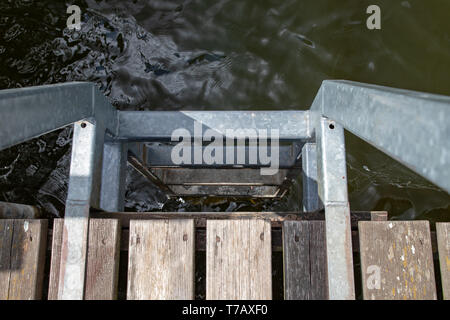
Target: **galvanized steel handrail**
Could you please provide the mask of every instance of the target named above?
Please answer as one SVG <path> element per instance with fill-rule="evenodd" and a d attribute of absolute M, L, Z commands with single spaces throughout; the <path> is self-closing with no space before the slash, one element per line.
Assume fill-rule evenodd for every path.
<path fill-rule="evenodd" d="M 322 115 L 339 123 L 346 129 L 434 183 L 450 193 L 450 97 L 444 96 L 347 81 L 327 81 L 323 82 L 321 87 L 311 107 L 313 123 L 318 123 L 317 118 Z"/>
<path fill-rule="evenodd" d="M 31 139 L 81 120 L 88 119 L 102 123 L 110 134 L 117 135 L 117 115 L 115 109 L 93 83 L 72 82 L 68 83 L 23 88 L 0 90 L 0 150 Z"/>

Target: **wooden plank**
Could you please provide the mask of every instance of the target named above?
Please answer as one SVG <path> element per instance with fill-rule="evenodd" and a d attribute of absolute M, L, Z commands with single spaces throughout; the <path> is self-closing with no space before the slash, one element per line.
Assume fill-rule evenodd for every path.
<path fill-rule="evenodd" d="M 117 299 L 118 274 L 119 268 L 120 244 L 120 222 L 116 219 L 90 219 L 88 252 L 87 259 L 85 293 L 85 300 L 110 300 Z"/>
<path fill-rule="evenodd" d="M 194 219 L 196 227 L 206 227 L 206 220 L 217 219 L 262 219 L 270 221 L 273 227 L 281 227 L 281 222 L 289 220 L 305 221 L 316 220 L 324 221 L 325 217 L 323 212 L 318 211 L 316 212 L 157 212 L 91 212 L 91 218 L 103 218 L 120 219 L 123 228 L 129 228 L 129 220 L 173 219 Z M 358 225 L 358 221 L 367 220 L 371 220 L 374 216 L 378 216 L 387 218 L 387 212 L 355 211 L 351 213 L 351 227 L 357 229 Z"/>
<path fill-rule="evenodd" d="M 42 294 L 43 274 L 44 270 L 47 235 L 47 220 L 0 220 L 0 256 L 1 260 L 0 271 L 0 300 L 33 300 L 40 299 Z"/>
<path fill-rule="evenodd" d="M 311 287 L 310 300 L 324 300 L 328 299 L 328 289 L 327 266 L 326 239 L 325 222 L 319 221 L 309 221 L 310 233 L 310 251 Z"/>
<path fill-rule="evenodd" d="M 309 222 L 305 221 L 285 221 L 283 224 L 283 255 L 284 289 L 284 294 L 285 300 L 309 300 L 311 288 L 309 244 Z"/>
<path fill-rule="evenodd" d="M 9 280 L 11 264 L 11 250 L 13 235 L 13 220 L 1 220 L 0 223 L 0 300 L 7 300 L 9 295 Z"/>
<path fill-rule="evenodd" d="M 371 221 L 387 221 L 388 219 L 388 213 L 385 211 L 372 211 L 371 214 Z"/>
<path fill-rule="evenodd" d="M 109 300 L 117 298 L 118 269 L 119 265 L 120 243 L 120 221 L 115 219 L 90 219 L 89 226 L 89 236 L 87 258 L 86 277 L 85 292 L 84 299 L 89 300 Z M 62 232 L 64 223 L 64 219 L 54 219 L 52 248 L 48 300 L 58 300 L 58 287 L 60 271 L 60 264 L 62 237 Z"/>
<path fill-rule="evenodd" d="M 213 300 L 262 300 L 271 299 L 272 295 L 271 245 L 271 233 L 270 222 L 262 220 L 207 220 L 207 248 L 206 257 L 207 261 L 206 272 L 206 299 Z"/>
<path fill-rule="evenodd" d="M 450 223 L 436 223 L 437 239 L 439 255 L 440 265 L 441 279 L 443 292 L 443 296 L 444 300 L 450 300 Z"/>
<path fill-rule="evenodd" d="M 132 300 L 175 300 L 194 299 L 194 246 L 195 242 L 194 233 L 194 220 L 172 220 L 130 221 L 130 237 L 127 294 L 127 299 Z"/>
<path fill-rule="evenodd" d="M 206 251 L 206 228 L 201 227 L 196 229 L 195 238 L 195 247 L 196 251 Z M 271 236 L 272 244 L 272 251 L 278 252 L 282 252 L 282 229 L 277 227 L 272 227 L 272 232 Z M 121 251 L 127 252 L 129 248 L 129 229 L 123 229 L 121 239 Z M 359 252 L 359 239 L 357 231 L 352 231 L 352 249 L 354 253 Z M 433 235 L 435 235 L 435 231 L 431 233 L 433 240 Z M 436 249 L 433 253 L 438 251 Z"/>
<path fill-rule="evenodd" d="M 437 299 L 436 293 L 429 223 L 428 221 L 391 221 L 379 222 L 372 221 L 370 222 L 359 222 L 359 229 L 363 292 L 364 299 L 379 300 L 402 300 Z"/>
<path fill-rule="evenodd" d="M 284 284 L 285 300 L 324 300 L 328 298 L 326 261 L 325 223 L 322 221 L 288 221 L 283 223 L 283 246 Z"/>
<path fill-rule="evenodd" d="M 58 289 L 60 270 L 61 252 L 61 248 L 63 232 L 64 219 L 54 219 L 53 222 L 52 239 L 51 260 L 49 280 L 48 300 L 58 300 Z"/>

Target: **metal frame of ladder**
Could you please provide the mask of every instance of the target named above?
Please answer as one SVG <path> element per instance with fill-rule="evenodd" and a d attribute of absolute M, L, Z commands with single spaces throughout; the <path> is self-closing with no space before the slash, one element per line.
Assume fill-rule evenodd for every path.
<path fill-rule="evenodd" d="M 355 299 L 349 203 L 348 197 L 344 134 L 344 127 L 450 193 L 450 97 L 422 93 L 345 81 L 324 81 L 309 111 L 189 111 L 165 112 L 141 111 L 127 112 L 117 111 L 97 89 L 94 84 L 77 82 L 0 91 L 0 150 L 74 123 L 74 130 L 68 194 L 65 213 L 59 287 L 59 299 L 83 299 L 88 232 L 89 212 L 91 207 L 109 211 L 123 211 L 125 172 L 129 143 L 151 141 L 167 141 L 174 130 L 180 127 L 191 128 L 194 120 L 219 132 L 225 128 L 279 129 L 280 140 L 295 141 L 302 144 L 303 190 L 303 211 L 312 211 L 325 208 L 326 230 L 327 262 L 330 299 Z"/>

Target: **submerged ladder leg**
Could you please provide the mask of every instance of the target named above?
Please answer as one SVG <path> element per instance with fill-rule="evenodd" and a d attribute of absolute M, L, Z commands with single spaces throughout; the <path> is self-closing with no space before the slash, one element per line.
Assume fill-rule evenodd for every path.
<path fill-rule="evenodd" d="M 317 160 L 316 143 L 306 143 L 302 149 L 302 168 L 303 190 L 303 212 L 310 212 L 317 211 L 323 208 L 323 206 L 320 200 L 318 195 L 317 176 Z"/>
<path fill-rule="evenodd" d="M 124 210 L 125 184 L 128 146 L 127 143 L 115 142 L 105 142 L 103 150 L 102 180 L 101 187 L 100 206 L 102 210 L 113 212 L 120 212 Z"/>
<path fill-rule="evenodd" d="M 318 182 L 319 194 L 325 208 L 327 264 L 329 299 L 333 300 L 355 299 L 352 247 L 350 216 L 350 210 L 348 200 L 345 144 L 343 127 L 331 120 L 321 117 L 316 131 L 317 139 L 317 148 Z"/>
<path fill-rule="evenodd" d="M 100 208 L 100 186 L 103 146 L 105 130 L 101 124 L 96 125 L 94 120 L 74 122 L 74 129 L 68 193 L 66 204 L 61 250 L 60 272 L 58 290 L 58 299 L 69 300 L 82 300 L 84 295 L 89 218 L 89 212 L 90 206 Z"/>

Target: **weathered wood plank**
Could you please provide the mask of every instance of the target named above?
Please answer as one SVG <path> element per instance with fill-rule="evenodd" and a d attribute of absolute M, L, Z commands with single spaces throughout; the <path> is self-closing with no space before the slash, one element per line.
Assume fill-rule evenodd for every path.
<path fill-rule="evenodd" d="M 271 248 L 271 233 L 270 222 L 262 220 L 207 220 L 207 238 L 206 299 L 213 300 L 222 300 L 226 299 L 235 300 L 258 300 L 271 299 L 272 295 Z"/>
<path fill-rule="evenodd" d="M 0 280 L 0 300 L 33 300 L 40 299 L 42 294 L 42 288 L 47 236 L 47 220 L 0 220 Z"/>
<path fill-rule="evenodd" d="M 54 219 L 53 222 L 52 239 L 51 260 L 49 280 L 48 300 L 58 300 L 58 290 L 60 270 L 61 252 L 61 248 L 63 231 L 64 219 Z"/>
<path fill-rule="evenodd" d="M 128 228 L 130 220 L 172 219 L 194 219 L 196 227 L 206 227 L 206 220 L 219 219 L 262 219 L 270 221 L 273 227 L 280 227 L 282 222 L 288 220 L 307 221 L 324 220 L 325 216 L 323 212 L 318 211 L 316 212 L 161 212 L 157 213 L 153 212 L 101 212 L 91 212 L 91 218 L 105 218 L 120 219 L 123 228 Z M 351 213 L 351 227 L 357 229 L 358 225 L 358 221 L 373 220 L 374 217 L 379 220 L 387 220 L 387 212 L 355 211 Z"/>
<path fill-rule="evenodd" d="M 328 299 L 328 290 L 327 267 L 326 242 L 326 235 L 325 222 L 319 221 L 309 221 L 310 247 L 310 261 L 311 283 L 311 287 L 310 300 L 324 300 Z"/>
<path fill-rule="evenodd" d="M 13 220 L 1 220 L 0 223 L 0 300 L 7 300 L 9 295 L 9 280 L 11 265 L 11 250 L 13 235 Z"/>
<path fill-rule="evenodd" d="M 436 223 L 437 239 L 439 255 L 440 265 L 441 279 L 443 292 L 443 296 L 444 300 L 450 300 L 450 223 Z"/>
<path fill-rule="evenodd" d="M 173 300 L 194 299 L 194 256 L 195 246 L 194 220 L 174 220 L 130 221 L 130 236 L 127 293 L 127 300 Z"/>
<path fill-rule="evenodd" d="M 272 244 L 272 251 L 278 252 L 282 252 L 282 228 L 272 227 L 272 232 L 271 236 Z M 196 228 L 195 241 L 195 247 L 196 251 L 206 251 L 206 228 L 199 227 L 201 228 Z M 128 251 L 129 247 L 129 229 L 123 229 L 121 239 L 121 251 Z M 359 252 L 359 239 L 357 231 L 352 231 L 352 249 L 354 253 Z M 435 232 L 431 233 L 433 240 L 433 234 L 435 237 Z M 433 253 L 438 251 L 436 249 Z"/>
<path fill-rule="evenodd" d="M 283 242 L 284 276 L 284 291 L 286 300 L 323 300 L 328 299 L 326 259 L 325 225 L 323 221 L 287 221 L 283 223 Z"/>
<path fill-rule="evenodd" d="M 117 295 L 118 268 L 119 264 L 120 244 L 120 221 L 115 219 L 90 219 L 89 224 L 89 234 L 87 258 L 86 277 L 84 300 L 107 300 L 116 299 Z M 63 219 L 54 219 L 52 249 L 48 297 L 49 301 L 58 299 L 58 287 L 60 271 L 60 262 L 62 238 L 62 232 L 64 223 Z"/>
<path fill-rule="evenodd" d="M 372 222 L 359 222 L 359 233 L 360 241 L 363 294 L 364 299 L 379 300 L 437 299 L 436 292 L 429 224 L 429 221 L 394 221 Z"/>
<path fill-rule="evenodd" d="M 283 224 L 283 261 L 284 283 L 284 294 L 285 300 L 310 300 L 311 282 L 310 271 L 309 222 L 305 221 L 285 221 Z"/>
<path fill-rule="evenodd" d="M 370 211 L 371 217 L 370 221 L 387 221 L 388 219 L 388 213 L 385 211 L 372 211 L 371 213 Z"/>
<path fill-rule="evenodd" d="M 86 276 L 85 293 L 85 300 L 110 300 L 117 299 L 118 276 L 120 249 L 120 237 L 121 231 L 119 219 L 91 219 L 89 229 L 89 237 Z"/>

